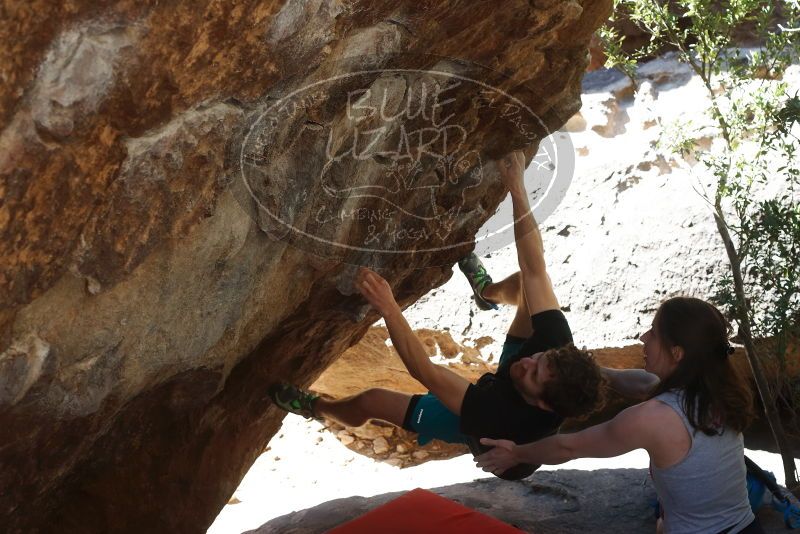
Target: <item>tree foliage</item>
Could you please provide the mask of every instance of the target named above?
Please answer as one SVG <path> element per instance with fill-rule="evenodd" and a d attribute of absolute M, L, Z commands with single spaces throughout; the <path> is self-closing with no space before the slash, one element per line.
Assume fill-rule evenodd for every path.
<path fill-rule="evenodd" d="M 713 179 L 709 187 L 700 192 L 710 204 L 732 268 L 719 280 L 716 298 L 744 334 L 756 381 L 762 359 L 785 371 L 787 350 L 800 335 L 800 171 L 798 167 L 798 133 L 800 129 L 800 96 L 783 78 L 790 65 L 797 64 L 800 51 L 800 2 L 796 0 L 775 1 L 733 0 L 728 1 L 682 0 L 667 2 L 652 0 L 617 0 L 613 19 L 600 33 L 608 59 L 606 66 L 618 68 L 635 81 L 638 62 L 666 50 L 674 51 L 680 61 L 690 66 L 706 89 L 709 104 L 706 116 L 686 119 L 664 130 L 662 146 L 696 159 Z M 781 380 L 758 385 L 763 401 L 774 404 L 776 396 L 784 398 L 783 406 L 800 407 L 800 390 Z M 616 21 L 625 18 L 650 35 L 649 43 L 635 50 L 627 49 L 624 38 L 616 29 Z M 710 125 L 717 140 L 707 147 L 700 147 L 696 140 L 706 135 Z M 773 340 L 757 359 L 752 338 Z M 787 482 L 796 481 L 793 463 L 786 466 Z M 765 407 L 775 432 L 770 412 L 772 406 Z"/>

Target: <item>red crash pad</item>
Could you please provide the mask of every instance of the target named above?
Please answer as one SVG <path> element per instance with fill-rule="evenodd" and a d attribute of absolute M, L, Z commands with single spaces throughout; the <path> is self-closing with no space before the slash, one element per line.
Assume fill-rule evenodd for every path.
<path fill-rule="evenodd" d="M 328 532 L 340 534 L 405 534 L 409 533 L 420 534 L 440 534 L 452 532 L 462 534 L 519 534 L 521 531 L 505 523 L 423 489 L 415 489 Z"/>

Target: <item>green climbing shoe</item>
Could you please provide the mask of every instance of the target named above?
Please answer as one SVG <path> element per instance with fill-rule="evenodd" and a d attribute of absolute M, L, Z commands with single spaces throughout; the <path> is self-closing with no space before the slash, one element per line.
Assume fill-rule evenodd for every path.
<path fill-rule="evenodd" d="M 474 298 L 479 309 L 483 310 L 498 309 L 496 304 L 486 299 L 481 295 L 486 286 L 492 283 L 492 278 L 488 273 L 480 260 L 473 252 L 469 255 L 458 262 L 459 268 L 466 277 L 469 282 L 474 294 Z"/>
<path fill-rule="evenodd" d="M 292 385 L 284 383 L 278 383 L 270 386 L 268 393 L 274 404 L 286 411 L 295 414 L 311 419 L 318 419 L 314 413 L 314 405 L 319 396 L 299 389 Z"/>

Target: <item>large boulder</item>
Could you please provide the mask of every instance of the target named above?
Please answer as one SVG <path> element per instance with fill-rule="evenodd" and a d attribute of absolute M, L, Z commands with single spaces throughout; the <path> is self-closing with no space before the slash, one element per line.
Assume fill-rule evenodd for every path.
<path fill-rule="evenodd" d="M 647 469 L 601 469 L 593 471 L 561 470 L 557 471 L 541 471 L 522 481 L 511 482 L 494 479 L 487 479 L 435 488 L 430 491 L 487 515 L 494 517 L 525 532 L 540 534 L 594 533 L 653 533 L 656 525 L 655 512 L 656 494 Z M 328 531 L 395 499 L 404 493 L 397 492 L 369 497 L 354 496 L 338 499 L 273 519 L 247 534 L 315 534 Z M 766 507 L 759 512 L 759 518 L 766 533 L 785 533 L 785 527 L 780 514 Z"/>
<path fill-rule="evenodd" d="M 510 148 L 534 148 L 577 110 L 590 37 L 610 12 L 610 1 L 472 2 L 205 1 L 149 2 L 11 2 L 0 21 L 0 122 L 0 494 L 2 531 L 202 531 L 209 525 L 285 415 L 270 405 L 265 386 L 279 379 L 308 385 L 376 320 L 352 289 L 353 264 L 369 264 L 385 273 L 405 305 L 449 278 L 451 266 L 503 198 L 491 161 Z"/>

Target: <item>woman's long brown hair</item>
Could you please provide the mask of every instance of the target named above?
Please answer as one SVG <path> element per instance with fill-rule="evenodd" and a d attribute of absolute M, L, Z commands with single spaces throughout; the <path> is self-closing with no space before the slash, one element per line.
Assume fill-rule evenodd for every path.
<path fill-rule="evenodd" d="M 683 349 L 684 354 L 673 373 L 662 381 L 654 392 L 654 396 L 669 390 L 684 390 L 684 410 L 689 421 L 694 428 L 708 435 L 720 434 L 725 426 L 739 432 L 743 431 L 753 417 L 753 394 L 751 389 L 732 364 L 728 339 L 729 325 L 718 309 L 710 303 L 692 297 L 675 297 L 664 302 L 657 311 L 654 323 L 656 336 L 667 351 L 677 346 Z"/>

